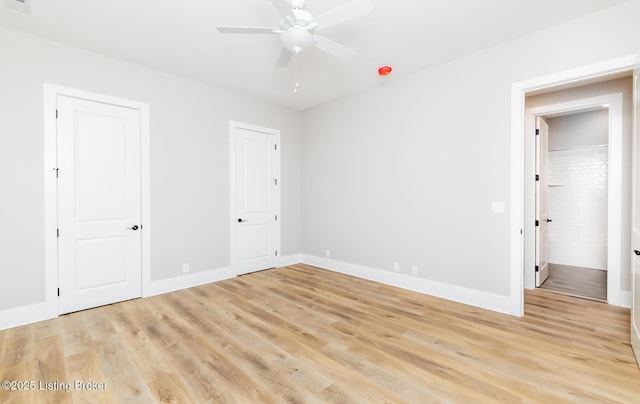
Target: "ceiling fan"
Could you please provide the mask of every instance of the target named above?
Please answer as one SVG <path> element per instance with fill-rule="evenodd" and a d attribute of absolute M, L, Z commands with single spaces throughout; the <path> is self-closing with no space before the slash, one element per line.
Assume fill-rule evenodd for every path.
<path fill-rule="evenodd" d="M 319 15 L 315 17 L 304 9 L 305 0 L 271 0 L 282 19 L 279 27 L 216 26 L 218 32 L 226 34 L 262 34 L 279 35 L 283 49 L 276 63 L 276 67 L 286 67 L 290 62 L 292 55 L 296 55 L 305 50 L 314 47 L 340 58 L 347 59 L 355 55 L 354 51 L 324 37 L 314 34 L 317 30 L 342 23 L 371 12 L 372 6 L 369 0 L 353 0 Z"/>

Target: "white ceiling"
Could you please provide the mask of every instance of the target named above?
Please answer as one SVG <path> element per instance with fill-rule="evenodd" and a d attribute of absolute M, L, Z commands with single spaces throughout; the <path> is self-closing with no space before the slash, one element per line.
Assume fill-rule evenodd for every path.
<path fill-rule="evenodd" d="M 371 0 L 374 11 L 351 22 L 317 31 L 321 35 L 358 51 L 358 58 L 350 61 L 339 60 L 317 49 L 311 49 L 301 54 L 299 62 L 301 91 L 294 93 L 293 62 L 285 70 L 273 67 L 281 49 L 277 35 L 222 35 L 214 28 L 218 25 L 279 26 L 280 18 L 270 0 L 30 0 L 30 13 L 25 13 L 0 5 L 0 25 L 40 36 L 145 66 L 201 81 L 294 108 L 303 109 L 392 80 L 397 80 L 415 72 L 487 47 L 621 3 L 626 0 Z M 349 0 L 307 0 L 306 10 L 316 15 L 347 2 Z M 377 75 L 377 67 L 388 63 L 395 69 L 391 76 L 382 78 Z"/>

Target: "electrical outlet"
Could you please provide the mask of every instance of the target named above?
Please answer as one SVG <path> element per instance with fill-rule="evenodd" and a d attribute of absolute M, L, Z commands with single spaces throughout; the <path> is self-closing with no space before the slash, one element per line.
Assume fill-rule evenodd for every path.
<path fill-rule="evenodd" d="M 418 268 L 417 266 L 413 266 L 412 265 L 411 270 L 412 275 L 418 275 Z"/>
<path fill-rule="evenodd" d="M 182 272 L 185 273 L 189 273 L 190 269 L 190 268 L 189 264 L 183 264 L 182 267 Z"/>
<path fill-rule="evenodd" d="M 327 258 L 331 258 L 331 250 L 327 249 L 325 252 L 326 259 Z"/>
<path fill-rule="evenodd" d="M 393 264 L 393 271 L 396 272 L 400 272 L 400 264 L 396 262 L 394 263 Z"/>

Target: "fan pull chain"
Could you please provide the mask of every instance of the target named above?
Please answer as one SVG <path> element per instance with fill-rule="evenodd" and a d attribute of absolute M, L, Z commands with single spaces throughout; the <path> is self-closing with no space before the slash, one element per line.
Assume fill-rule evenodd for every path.
<path fill-rule="evenodd" d="M 299 89 L 300 85 L 299 68 L 298 52 L 293 55 L 294 73 L 294 87 L 293 91 L 297 93 Z"/>

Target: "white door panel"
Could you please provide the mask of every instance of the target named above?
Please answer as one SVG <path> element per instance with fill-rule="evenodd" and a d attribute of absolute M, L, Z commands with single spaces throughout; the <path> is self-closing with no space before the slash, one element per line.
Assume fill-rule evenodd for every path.
<path fill-rule="evenodd" d="M 78 129 L 75 134 L 76 186 L 76 213 L 78 222 L 106 219 L 124 219 L 125 213 L 125 184 L 122 180 L 125 175 L 125 117 L 116 117 L 85 111 L 75 110 L 76 120 L 74 127 Z"/>
<path fill-rule="evenodd" d="M 267 224 L 252 225 L 244 224 L 244 259 L 255 259 L 265 257 L 272 255 L 270 244 L 270 226 Z"/>
<path fill-rule="evenodd" d="M 633 179 L 633 216 L 632 247 L 634 251 L 632 262 L 632 300 L 631 323 L 631 343 L 639 365 L 640 367 L 640 68 L 635 68 L 634 73 L 634 139 L 633 158 L 634 162 Z"/>
<path fill-rule="evenodd" d="M 124 259 L 126 256 L 126 237 L 112 237 L 108 238 L 76 240 L 76 266 L 78 270 L 77 287 L 77 291 L 85 291 L 126 282 L 126 263 Z"/>
<path fill-rule="evenodd" d="M 59 175 L 58 181 L 59 273 L 59 313 L 66 313 L 133 298 L 141 296 L 140 178 L 140 115 L 138 110 L 65 96 L 57 96 L 58 119 L 57 124 L 58 161 Z"/>
<path fill-rule="evenodd" d="M 539 177 L 538 181 L 536 181 L 536 218 L 538 225 L 536 228 L 536 287 L 540 287 L 548 277 L 549 272 L 548 263 L 548 227 L 549 223 L 548 212 L 548 192 L 547 167 L 549 126 L 542 117 L 536 117 L 536 128 L 539 134 L 536 137 L 536 171 Z"/>
<path fill-rule="evenodd" d="M 236 207 L 236 238 L 238 274 L 243 274 L 276 266 L 279 246 L 279 223 L 277 218 L 279 207 L 279 154 L 277 147 L 279 136 L 274 133 L 251 130 L 240 127 L 233 127 L 233 134 L 235 139 Z"/>

